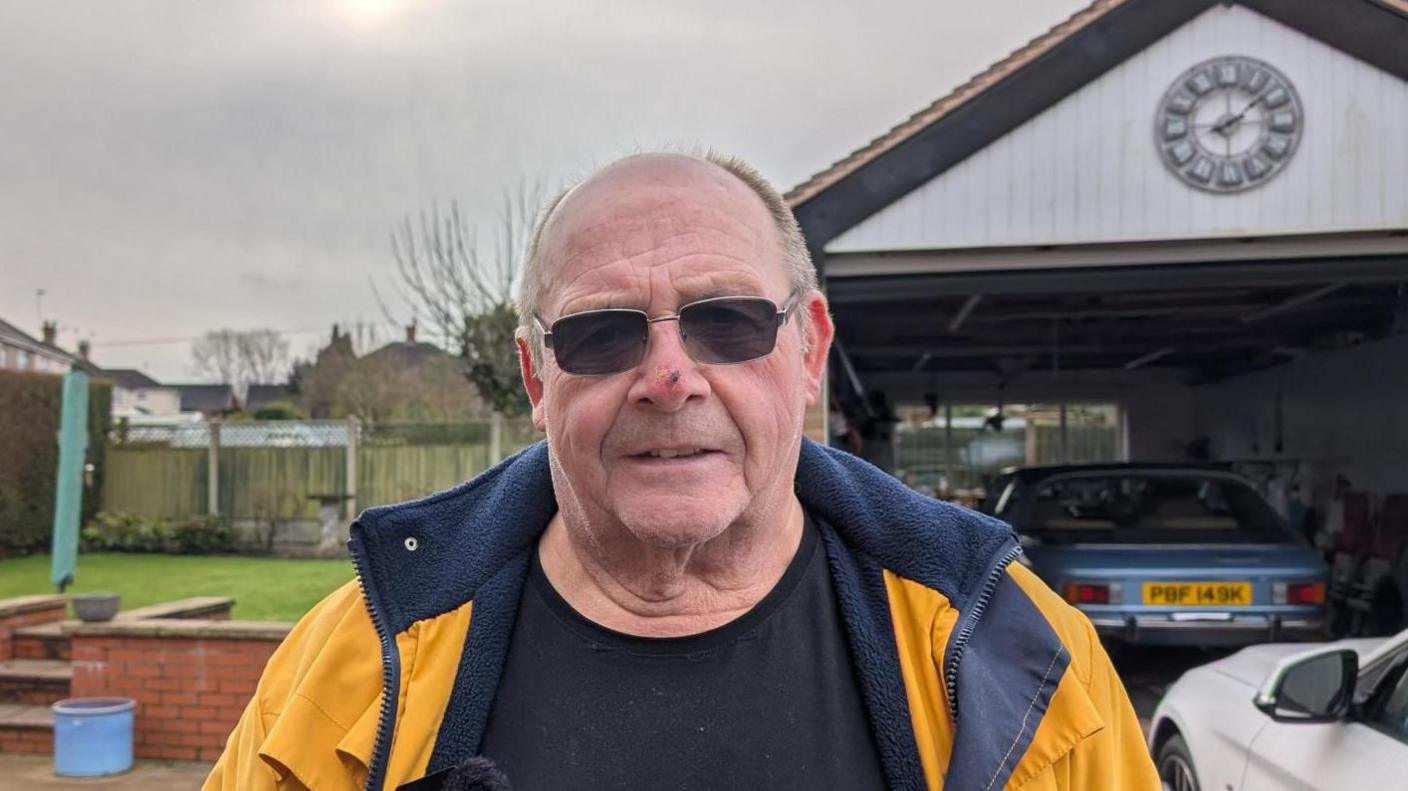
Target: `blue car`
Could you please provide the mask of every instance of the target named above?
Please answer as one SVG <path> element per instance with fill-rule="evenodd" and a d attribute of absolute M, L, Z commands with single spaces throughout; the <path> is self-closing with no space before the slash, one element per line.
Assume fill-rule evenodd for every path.
<path fill-rule="evenodd" d="M 1222 469 L 1163 465 L 1101 465 L 1025 468 L 1008 471 L 998 480 L 992 514 L 1014 525 L 1026 552 L 1025 563 L 1071 603 L 1085 612 L 1102 636 L 1122 642 L 1164 645 L 1231 646 L 1300 639 L 1323 639 L 1326 627 L 1325 599 L 1329 568 L 1319 554 L 1290 528 L 1246 479 Z"/>

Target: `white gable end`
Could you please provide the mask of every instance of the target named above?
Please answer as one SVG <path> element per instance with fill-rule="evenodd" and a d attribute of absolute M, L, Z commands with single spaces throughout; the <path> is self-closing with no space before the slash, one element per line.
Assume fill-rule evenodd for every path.
<path fill-rule="evenodd" d="M 1408 228 L 1408 83 L 1244 7 L 1216 6 L 830 242 L 827 253 L 913 250 L 1255 236 Z M 1165 91 L 1185 70 L 1208 59 L 1231 54 L 1263 60 L 1284 74 L 1298 92 L 1305 114 L 1299 146 L 1282 171 L 1253 189 L 1233 194 L 1215 194 L 1192 188 L 1164 166 L 1155 142 L 1155 115 Z"/>

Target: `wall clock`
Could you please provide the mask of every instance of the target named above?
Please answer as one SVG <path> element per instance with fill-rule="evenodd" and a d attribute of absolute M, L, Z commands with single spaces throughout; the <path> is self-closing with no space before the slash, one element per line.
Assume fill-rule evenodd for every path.
<path fill-rule="evenodd" d="M 1181 74 L 1166 91 L 1159 104 L 1155 121 L 1155 137 L 1164 164 L 1181 180 L 1195 188 L 1216 193 L 1234 193 L 1260 186 L 1281 171 L 1293 156 L 1302 133 L 1304 117 L 1300 97 L 1284 74 L 1268 64 L 1245 56 L 1225 56 L 1204 61 Z"/>

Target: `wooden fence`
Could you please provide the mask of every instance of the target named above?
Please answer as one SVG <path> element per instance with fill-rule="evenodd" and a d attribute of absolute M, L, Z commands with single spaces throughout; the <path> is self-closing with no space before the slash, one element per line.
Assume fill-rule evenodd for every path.
<path fill-rule="evenodd" d="M 347 447 L 221 447 L 218 451 L 218 513 L 233 519 L 317 519 L 320 497 L 339 497 L 347 491 Z M 140 444 L 113 444 L 107 448 L 107 476 L 102 489 L 101 506 L 104 511 L 123 511 L 150 517 L 181 518 L 208 512 L 209 449 Z M 357 447 L 357 508 L 414 499 L 465 481 L 491 466 L 489 442 L 458 442 L 441 444 L 363 444 Z M 507 456 L 536 440 L 529 427 L 509 425 L 503 437 L 502 452 Z"/>

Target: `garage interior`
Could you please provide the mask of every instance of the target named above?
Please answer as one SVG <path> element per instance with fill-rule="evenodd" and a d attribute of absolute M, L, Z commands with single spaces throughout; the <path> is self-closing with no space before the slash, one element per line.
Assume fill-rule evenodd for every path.
<path fill-rule="evenodd" d="M 1408 415 L 1408 253 L 1315 256 L 1316 240 L 1302 240 L 1299 257 L 1119 265 L 1120 250 L 1090 250 L 1082 257 L 1098 266 L 1044 266 L 1048 260 L 1077 258 L 1077 250 L 1007 249 L 993 255 L 1026 268 L 976 269 L 973 250 L 958 258 L 930 252 L 828 256 L 826 287 L 837 326 L 838 350 L 831 368 L 833 398 L 854 425 L 875 420 L 873 400 L 879 392 L 897 411 L 895 474 L 922 489 L 928 479 L 905 445 L 924 433 L 947 440 L 925 458 L 956 491 L 935 485 L 935 494 L 969 502 L 982 500 L 981 484 L 1000 466 L 971 454 L 973 439 L 1004 430 L 1002 421 L 954 417 L 957 406 L 1020 418 L 1023 409 L 1060 410 L 1060 441 L 1035 459 L 1029 432 L 1026 456 L 1006 462 L 1181 461 L 1226 465 L 1254 479 L 1307 539 L 1382 561 L 1369 575 L 1383 578 L 1377 594 L 1393 597 L 1391 581 L 1408 571 L 1391 567 L 1408 532 L 1408 503 L 1402 492 L 1402 471 L 1408 468 Z M 1067 405 L 1108 405 L 1118 411 L 1118 442 L 1102 451 L 1067 438 Z M 1402 601 L 1380 602 L 1378 619 L 1402 619 Z M 1402 234 L 1388 234 L 1372 242 L 1386 247 L 1403 243 Z"/>

